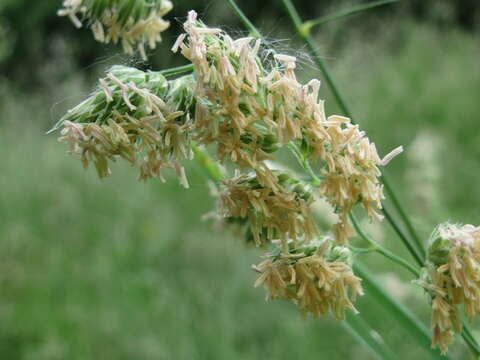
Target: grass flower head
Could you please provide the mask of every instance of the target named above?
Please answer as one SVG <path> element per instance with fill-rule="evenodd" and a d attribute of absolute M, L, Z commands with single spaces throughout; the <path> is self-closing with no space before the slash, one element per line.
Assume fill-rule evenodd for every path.
<path fill-rule="evenodd" d="M 448 345 L 453 339 L 453 333 L 461 333 L 462 326 L 459 308 L 461 304 L 470 322 L 475 316 L 480 314 L 480 228 L 472 225 L 461 225 L 445 223 L 440 225 L 432 234 L 429 243 L 427 264 L 422 273 L 422 277 L 417 281 L 430 295 L 432 306 L 432 314 L 431 325 L 433 334 L 432 347 L 439 346 L 443 354 L 448 351 Z"/>
<path fill-rule="evenodd" d="M 109 162 L 122 158 L 126 160 L 133 166 L 138 166 L 140 171 L 139 178 L 143 180 L 153 177 L 163 179 L 160 168 L 169 167 L 174 169 L 183 185 L 188 188 L 188 184 L 183 167 L 179 164 L 182 159 L 192 159 L 190 134 L 191 120 L 188 113 L 178 109 L 179 104 L 188 109 L 191 100 L 183 89 L 190 86 L 191 78 L 185 77 L 169 83 L 160 73 L 146 72 L 122 66 L 115 66 L 108 73 L 106 78 L 100 80 L 99 87 L 89 98 L 70 111 L 61 120 L 58 126 L 63 126 L 59 140 L 70 144 L 70 152 L 80 156 L 85 167 L 93 161 L 101 178 L 110 175 Z"/>
<path fill-rule="evenodd" d="M 335 319 L 341 320 L 345 319 L 345 313 L 347 309 L 357 313 L 353 303 L 358 295 L 363 295 L 361 279 L 354 275 L 351 266 L 352 255 L 348 248 L 334 245 L 331 240 L 327 239 L 295 248 L 293 241 L 288 253 L 279 250 L 266 254 L 265 260 L 254 268 L 260 275 L 254 286 L 264 285 L 267 292 L 267 300 L 274 299 L 283 299 L 290 300 L 298 306 L 300 312 L 305 315 L 309 313 L 316 317 L 332 314 Z"/>
<path fill-rule="evenodd" d="M 255 242 L 259 246 L 275 240 L 280 240 L 286 244 L 287 240 L 291 239 L 308 241 L 318 234 L 317 229 L 311 213 L 310 205 L 312 201 L 311 192 L 298 181 L 291 179 L 289 175 L 280 173 L 275 174 L 276 183 L 274 188 L 261 185 L 256 175 L 252 174 L 238 174 L 234 178 L 222 181 L 225 189 L 220 195 L 219 213 L 226 218 L 232 218 L 247 219 Z"/>

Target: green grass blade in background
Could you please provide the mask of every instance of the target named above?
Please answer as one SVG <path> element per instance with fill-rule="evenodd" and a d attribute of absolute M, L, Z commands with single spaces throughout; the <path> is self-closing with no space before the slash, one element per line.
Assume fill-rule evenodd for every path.
<path fill-rule="evenodd" d="M 377 360 L 394 360 L 398 358 L 388 346 L 380 335 L 369 326 L 362 317 L 362 313 L 357 315 L 349 313 L 344 323 L 344 326 L 350 334 L 366 347 Z"/>
<path fill-rule="evenodd" d="M 449 356 L 441 356 L 437 350 L 433 350 L 430 346 L 431 341 L 429 332 L 425 326 L 407 309 L 400 303 L 390 296 L 373 277 L 368 270 L 357 261 L 354 267 L 355 273 L 363 279 L 364 291 L 373 297 L 397 320 L 399 325 L 405 329 L 419 345 L 430 353 L 432 359 L 449 359 Z"/>
<path fill-rule="evenodd" d="M 325 24 L 332 21 L 339 20 L 343 18 L 357 14 L 366 10 L 385 5 L 393 3 L 399 0 L 381 0 L 377 1 L 352 7 L 348 9 L 341 10 L 333 14 L 320 17 L 316 19 L 305 21 L 302 27 L 302 32 L 308 33 L 313 27 Z"/>

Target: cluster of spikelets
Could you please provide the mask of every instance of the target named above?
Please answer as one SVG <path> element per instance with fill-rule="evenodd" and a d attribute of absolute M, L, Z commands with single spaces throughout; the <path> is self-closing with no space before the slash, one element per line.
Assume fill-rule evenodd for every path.
<path fill-rule="evenodd" d="M 354 275 L 351 268 L 352 260 L 352 254 L 348 248 L 341 246 L 336 246 L 329 238 L 321 241 L 313 241 L 309 244 L 294 248 L 293 241 L 289 247 L 288 253 L 277 251 L 266 255 L 265 260 L 253 269 L 261 274 L 256 282 L 255 286 L 263 285 L 267 291 L 267 299 L 285 299 L 294 302 L 298 307 L 300 312 L 305 315 L 309 313 L 316 317 L 331 313 L 335 319 L 341 320 L 345 319 L 345 310 L 349 309 L 357 313 L 353 303 L 358 295 L 362 295 L 361 279 Z"/>
<path fill-rule="evenodd" d="M 330 241 L 317 244 L 318 232 L 310 207 L 316 196 L 322 196 L 331 203 L 340 220 L 333 230 L 337 244 L 345 244 L 350 235 L 347 214 L 357 204 L 362 204 L 371 219 L 379 219 L 383 190 L 379 180 L 379 168 L 402 150 L 398 148 L 381 160 L 374 145 L 348 118 L 337 116 L 326 117 L 322 100 L 318 99 L 320 82 L 315 79 L 303 85 L 295 77 L 296 58 L 278 54 L 270 49 L 263 49 L 261 40 L 248 37 L 234 40 L 222 30 L 208 27 L 198 21 L 195 12 L 191 10 L 184 25 L 186 33 L 179 37 L 171 50 L 181 52 L 194 66 L 193 74 L 168 80 L 158 72 L 147 72 L 125 67 L 114 67 L 90 97 L 65 115 L 56 128 L 62 128 L 60 141 L 70 144 L 70 152 L 79 155 L 85 167 L 93 162 L 101 178 L 110 174 L 109 163 L 121 157 L 139 168 L 140 179 L 155 177 L 162 179 L 161 168 L 166 167 L 174 169 L 182 184 L 189 186 L 182 162 L 192 158 L 191 146 L 214 146 L 218 163 L 227 162 L 235 167 L 235 177 L 221 180 L 218 213 L 227 222 L 242 224 L 257 246 L 272 245 L 278 249 L 256 268 L 263 273 L 258 283 L 264 283 L 271 298 L 287 298 L 297 303 L 301 311 L 319 315 L 332 312 L 336 318 L 343 318 L 345 309 L 354 309 L 351 301 L 361 292 L 359 279 L 354 276 L 349 261 L 343 261 L 346 248 L 333 246 Z M 268 161 L 274 159 L 275 152 L 284 146 L 297 149 L 297 156 L 311 163 L 321 181 L 315 184 L 295 179 L 290 175 L 272 169 Z"/>
<path fill-rule="evenodd" d="M 463 305 L 465 313 L 470 321 L 476 316 L 480 314 L 480 228 L 472 225 L 459 225 L 447 223 L 438 226 L 431 236 L 429 244 L 427 262 L 420 279 L 415 281 L 427 291 L 431 299 L 432 312 L 431 325 L 433 335 L 432 340 L 432 347 L 439 347 L 443 354 L 447 352 L 448 346 L 453 340 L 454 333 L 462 333 L 462 323 L 459 306 Z"/>
<path fill-rule="evenodd" d="M 121 43 L 124 50 L 127 54 L 133 54 L 135 50 L 138 50 L 144 60 L 146 58 L 145 45 L 152 49 L 155 49 L 157 43 L 161 41 L 161 33 L 169 27 L 170 23 L 162 18 L 172 9 L 172 3 L 168 0 L 151 0 L 147 1 L 141 0 L 64 0 L 63 4 L 63 8 L 58 11 L 59 16 L 68 16 L 77 28 L 81 27 L 83 21 L 87 22 L 91 29 L 96 40 L 103 43 Z"/>
<path fill-rule="evenodd" d="M 139 179 L 143 180 L 153 177 L 163 180 L 161 172 L 162 167 L 174 168 L 183 186 L 189 187 L 184 170 L 179 161 L 183 159 L 191 159 L 193 154 L 190 145 L 190 134 L 191 120 L 188 111 L 192 101 L 185 93 L 185 86 L 189 86 L 190 78 L 184 78 L 181 83 L 174 81 L 168 81 L 158 73 L 147 73 L 131 68 L 116 65 L 110 71 L 105 79 L 101 79 L 99 87 L 89 98 L 68 112 L 61 120 L 58 126 L 63 126 L 59 140 L 70 144 L 70 152 L 80 156 L 85 168 L 93 161 L 100 178 L 110 175 L 109 162 L 115 161 L 119 157 L 124 159 L 134 166 L 139 166 Z"/>
<path fill-rule="evenodd" d="M 257 246 L 267 245 L 269 240 L 279 239 L 285 244 L 290 240 L 300 240 L 311 241 L 318 233 L 311 212 L 310 205 L 313 200 L 308 186 L 284 173 L 274 173 L 276 180 L 275 186 L 276 192 L 269 187 L 261 185 L 255 174 L 250 174 L 238 174 L 234 178 L 222 181 L 226 190 L 220 195 L 219 213 L 224 218 L 240 218 L 247 219 L 250 227 L 249 232 L 252 236 Z"/>
<path fill-rule="evenodd" d="M 280 146 L 293 142 L 300 144 L 305 156 L 321 168 L 320 172 L 324 179 L 320 186 L 320 193 L 333 205 L 341 220 L 334 230 L 339 241 L 345 243 L 350 234 L 347 215 L 354 205 L 361 202 L 371 219 L 381 219 L 377 211 L 381 206 L 383 190 L 379 180 L 379 166 L 384 165 L 402 149 L 398 148 L 381 160 L 374 144 L 369 142 L 364 133 L 347 118 L 339 116 L 326 117 L 322 100 L 317 99 L 321 82 L 315 78 L 306 84 L 299 83 L 295 75 L 296 61 L 295 57 L 277 54 L 267 59 L 260 59 L 261 40 L 247 37 L 235 40 L 219 29 L 207 27 L 196 19 L 196 13 L 191 11 L 185 24 L 186 34 L 180 35 L 172 50 L 180 52 L 194 64 L 197 81 L 195 93 L 198 98 L 194 125 L 198 130 L 199 142 L 204 144 L 217 143 L 218 158 L 222 160 L 226 157 L 243 169 L 247 168 L 255 171 L 260 185 L 269 187 L 275 192 L 275 177 L 263 161 L 271 158 L 270 152 L 276 150 L 271 141 L 265 145 L 266 136 L 277 141 Z M 265 54 L 273 54 L 272 49 Z"/>

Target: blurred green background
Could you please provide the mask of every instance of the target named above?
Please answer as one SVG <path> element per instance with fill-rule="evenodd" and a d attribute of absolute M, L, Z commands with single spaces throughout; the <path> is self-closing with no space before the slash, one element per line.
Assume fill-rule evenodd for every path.
<path fill-rule="evenodd" d="M 241 241 L 212 227 L 202 216 L 213 209 L 215 200 L 210 196 L 203 171 L 194 165 L 187 166 L 192 189 L 184 191 L 172 177 L 166 185 L 153 181 L 143 184 L 137 182 L 135 172 L 123 163 L 115 167 L 112 177 L 100 182 L 92 168 L 84 172 L 79 161 L 66 155 L 66 147 L 45 133 L 68 108 L 82 100 L 94 86 L 97 78 L 112 64 L 118 63 L 156 69 L 182 64 L 182 57 L 168 52 L 188 9 L 194 8 L 211 26 L 222 26 L 237 35 L 246 33 L 224 1 L 174 1 L 175 8 L 169 16 L 173 26 L 148 64 L 122 55 L 119 48 L 96 43 L 88 30 L 76 30 L 68 20 L 54 15 L 61 1 L 0 0 L 0 359 L 16 360 L 97 359 L 368 359 L 372 357 L 341 323 L 328 319 L 301 319 L 292 303 L 264 302 L 264 290 L 252 288 L 255 277 L 249 266 L 259 261 L 260 251 L 245 248 Z M 401 198 L 424 240 L 437 223 L 448 220 L 479 224 L 480 121 L 480 48 L 478 23 L 480 8 L 478 1 L 433 1 L 403 1 L 314 29 L 316 43 L 352 108 L 355 117 L 383 154 L 402 143 L 407 150 L 387 168 Z M 238 3 L 281 51 L 297 55 L 301 61 L 300 78 L 321 77 L 295 35 L 279 1 L 242 1 Z M 364 255 L 366 263 L 390 293 L 428 323 L 428 303 L 421 289 L 411 284 L 409 275 L 377 254 Z M 357 304 L 364 318 L 403 359 L 422 359 L 426 356 L 414 341 L 368 293 Z M 357 1 L 294 1 L 305 18 L 313 18 L 361 3 Z M 408 256 L 387 224 L 366 225 L 371 235 L 398 253 Z M 469 358 L 464 344 L 459 340 L 450 353 L 453 359 Z M 328 114 L 338 111 L 325 85 L 322 91 Z"/>

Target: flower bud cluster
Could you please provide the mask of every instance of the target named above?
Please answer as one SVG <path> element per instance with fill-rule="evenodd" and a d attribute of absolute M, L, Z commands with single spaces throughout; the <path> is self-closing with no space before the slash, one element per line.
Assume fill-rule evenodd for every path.
<path fill-rule="evenodd" d="M 198 142 L 205 145 L 216 143 L 218 158 L 222 161 L 227 159 L 233 162 L 241 169 L 254 169 L 262 185 L 272 186 L 276 178 L 263 161 L 272 158 L 271 153 L 278 149 L 278 139 L 272 131 L 273 121 L 269 125 L 265 120 L 265 87 L 260 85 L 260 79 L 264 72 L 258 55 L 261 41 L 246 37 L 235 40 L 219 29 L 209 28 L 197 20 L 195 11 L 191 11 L 184 26 L 186 34 L 180 35 L 172 50 L 181 52 L 186 58 L 194 64 L 197 83 L 195 90 L 197 101 L 195 116 L 195 124 Z"/>
<path fill-rule="evenodd" d="M 169 0 L 115 0 L 111 1 L 97 0 L 64 0 L 63 4 L 63 8 L 58 11 L 58 15 L 63 16 L 68 16 L 77 28 L 82 27 L 82 20 L 88 22 L 96 40 L 103 43 L 116 43 L 121 42 L 124 51 L 128 54 L 133 54 L 135 50 L 138 50 L 144 60 L 146 60 L 145 46 L 155 49 L 157 42 L 161 41 L 161 33 L 169 27 L 170 23 L 162 18 L 165 15 L 172 9 L 173 5 Z"/>
<path fill-rule="evenodd" d="M 316 317 L 332 314 L 335 319 L 344 320 L 347 308 L 357 313 L 353 303 L 358 295 L 363 295 L 361 279 L 355 276 L 351 268 L 352 255 L 349 249 L 341 246 L 335 246 L 331 240 L 326 239 L 322 241 L 315 241 L 299 247 L 290 246 L 289 252 L 278 251 L 265 255 L 266 259 L 254 268 L 260 275 L 254 286 L 263 285 L 267 292 L 267 300 L 274 299 L 288 299 L 297 305 L 301 313 L 305 315 L 309 313 Z"/>
<path fill-rule="evenodd" d="M 59 140 L 70 144 L 70 152 L 81 156 L 82 163 L 86 167 L 93 161 L 100 177 L 104 177 L 110 174 L 109 162 L 114 161 L 118 157 L 125 159 L 133 166 L 139 166 L 139 178 L 143 180 L 154 177 L 164 180 L 161 173 L 161 167 L 174 168 L 183 186 L 188 187 L 188 183 L 183 169 L 178 160 L 192 158 L 190 133 L 191 123 L 190 114 L 178 109 L 179 97 L 184 108 L 188 109 L 190 100 L 185 93 L 185 88 L 190 86 L 191 78 L 184 78 L 179 81 L 168 82 L 162 75 L 153 72 L 147 73 L 131 68 L 120 66 L 114 66 L 105 79 L 101 79 L 99 87 L 87 100 L 68 112 L 60 122 L 63 126 Z"/>
<path fill-rule="evenodd" d="M 430 294 L 432 309 L 431 327 L 433 333 L 432 346 L 441 348 L 442 353 L 446 353 L 449 345 L 453 340 L 453 333 L 461 333 L 462 323 L 459 307 L 462 306 L 470 322 L 475 316 L 480 314 L 480 228 L 472 225 L 460 225 L 445 223 L 440 225 L 432 234 L 429 243 L 427 265 L 422 271 L 421 277 L 417 282 Z"/>
<path fill-rule="evenodd" d="M 247 219 L 250 226 L 249 230 L 258 246 L 267 244 L 273 240 L 278 239 L 285 243 L 290 239 L 308 241 L 315 237 L 318 233 L 311 211 L 310 205 L 313 200 L 308 187 L 284 173 L 275 173 L 276 182 L 274 188 L 261 185 L 256 175 L 252 174 L 237 174 L 234 178 L 222 181 L 226 190 L 220 195 L 219 213 L 226 218 L 236 218 Z"/>
<path fill-rule="evenodd" d="M 324 178 L 319 191 L 329 202 L 339 215 L 340 219 L 334 230 L 338 241 L 344 243 L 348 240 L 350 233 L 348 218 L 348 214 L 356 204 L 362 204 L 368 216 L 372 219 L 381 220 L 382 216 L 376 211 L 382 207 L 381 202 L 384 198 L 383 191 L 379 178 L 381 174 L 379 167 L 383 163 L 378 154 L 375 145 L 369 141 L 364 132 L 359 130 L 358 125 L 353 125 L 348 118 L 337 116 L 330 116 L 326 121 L 337 125 L 330 126 L 326 131 L 329 141 L 323 141 L 323 149 L 316 149 L 319 159 L 327 165 L 321 171 Z"/>

